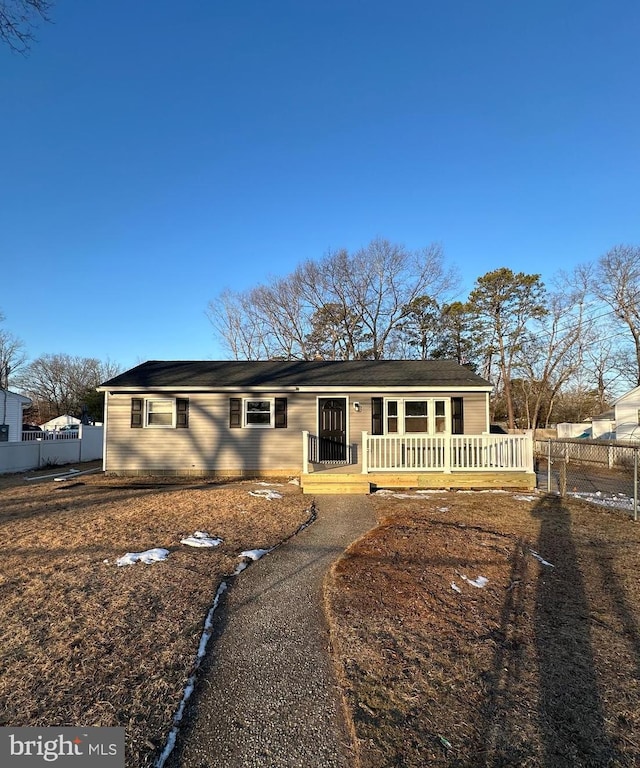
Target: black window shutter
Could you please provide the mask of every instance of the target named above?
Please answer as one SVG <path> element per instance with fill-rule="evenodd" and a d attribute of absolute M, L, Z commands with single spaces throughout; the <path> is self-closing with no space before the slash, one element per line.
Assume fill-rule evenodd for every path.
<path fill-rule="evenodd" d="M 456 397 L 451 399 L 452 415 L 452 434 L 464 434 L 463 404 L 463 398 L 459 397 Z"/>
<path fill-rule="evenodd" d="M 230 428 L 241 428 L 242 424 L 242 398 L 230 398 L 229 424 Z"/>
<path fill-rule="evenodd" d="M 287 398 L 275 398 L 275 428 L 287 428 Z"/>
<path fill-rule="evenodd" d="M 131 398 L 131 428 L 143 428 L 143 398 Z"/>
<path fill-rule="evenodd" d="M 176 398 L 176 428 L 189 428 L 189 402 L 188 398 Z"/>
<path fill-rule="evenodd" d="M 372 435 L 381 435 L 384 433 L 383 416 L 383 398 L 379 397 L 373 397 L 371 401 L 372 405 L 372 418 L 371 431 Z"/>

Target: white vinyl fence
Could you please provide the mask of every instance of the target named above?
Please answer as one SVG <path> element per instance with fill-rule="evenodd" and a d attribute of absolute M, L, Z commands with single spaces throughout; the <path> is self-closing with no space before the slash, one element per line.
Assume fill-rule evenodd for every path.
<path fill-rule="evenodd" d="M 0 443 L 0 474 L 24 471 L 49 466 L 57 466 L 70 463 L 89 461 L 101 459 L 103 454 L 103 426 L 81 426 L 76 436 L 59 439 L 42 439 L 37 437 L 38 433 L 29 433 L 29 439 L 21 442 L 10 442 Z"/>

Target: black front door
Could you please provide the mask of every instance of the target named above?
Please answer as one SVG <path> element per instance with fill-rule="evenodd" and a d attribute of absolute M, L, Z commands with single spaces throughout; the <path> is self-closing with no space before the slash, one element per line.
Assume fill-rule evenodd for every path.
<path fill-rule="evenodd" d="M 346 398 L 320 398 L 319 403 L 319 460 L 327 462 L 344 462 L 346 458 Z"/>

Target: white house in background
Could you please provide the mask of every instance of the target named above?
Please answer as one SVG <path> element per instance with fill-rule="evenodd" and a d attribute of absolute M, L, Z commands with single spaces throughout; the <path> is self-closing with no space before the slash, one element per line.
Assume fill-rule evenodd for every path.
<path fill-rule="evenodd" d="M 50 431 L 55 431 L 59 430 L 63 427 L 70 426 L 80 426 L 81 420 L 75 417 L 65 414 L 52 419 L 45 423 L 40 425 L 43 430 Z"/>
<path fill-rule="evenodd" d="M 22 437 L 23 411 L 31 405 L 32 401 L 28 398 L 22 395 L 4 389 L 0 389 L 0 442 L 20 442 Z"/>
<path fill-rule="evenodd" d="M 632 389 L 623 395 L 614 402 L 616 429 L 616 438 L 619 440 L 631 440 L 640 441 L 640 386 Z"/>

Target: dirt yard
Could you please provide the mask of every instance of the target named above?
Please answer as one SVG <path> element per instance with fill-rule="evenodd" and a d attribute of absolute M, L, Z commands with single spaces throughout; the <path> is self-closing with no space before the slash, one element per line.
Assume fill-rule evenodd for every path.
<path fill-rule="evenodd" d="M 0 477 L 0 538 L 2 542 L 0 589 L 0 725 L 125 726 L 128 768 L 150 766 L 162 748 L 196 656 L 204 621 L 220 582 L 237 567 L 241 550 L 272 547 L 293 534 L 309 517 L 310 501 L 293 485 L 264 486 L 249 482 L 223 483 L 169 479 L 120 479 L 88 474 L 65 482 L 27 482 L 23 476 Z M 171 552 L 164 562 L 117 567 L 116 560 L 125 554 L 161 547 Z M 179 542 L 199 530 L 224 539 L 216 549 L 191 548 Z M 280 499 L 268 500 L 249 493 L 271 489 L 283 495 Z"/>
<path fill-rule="evenodd" d="M 534 498 L 510 493 L 441 493 L 403 498 L 374 496 L 380 527 L 351 547 L 326 581 L 326 593 L 333 626 L 333 639 L 362 768 L 444 766 L 472 768 L 507 766 L 550 768 L 640 766 L 640 526 L 625 515 L 576 501 L 538 495 Z"/>

